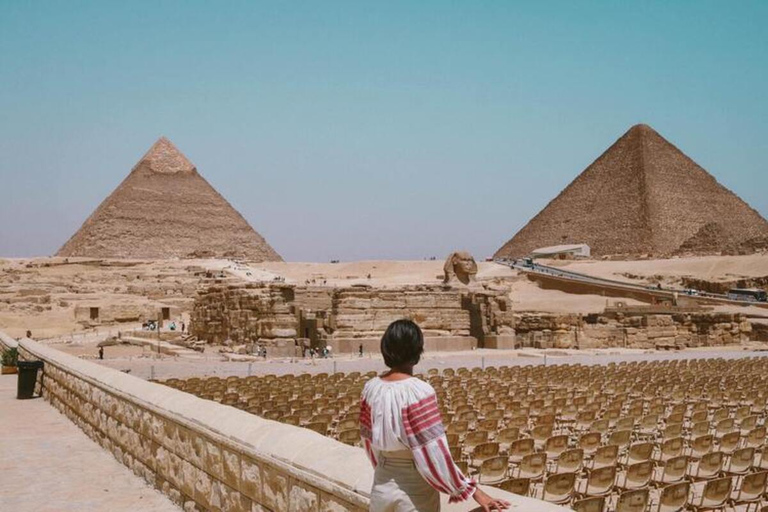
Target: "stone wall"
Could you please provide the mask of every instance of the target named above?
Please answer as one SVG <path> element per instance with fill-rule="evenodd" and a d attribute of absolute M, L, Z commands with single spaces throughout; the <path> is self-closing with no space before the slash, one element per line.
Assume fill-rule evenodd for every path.
<path fill-rule="evenodd" d="M 595 348 L 618 347 L 643 348 L 674 348 L 735 345 L 751 341 L 759 341 L 757 334 L 753 332 L 753 326 L 744 315 L 708 312 L 656 314 L 633 314 L 630 310 L 626 314 L 614 312 L 603 315 L 568 315 L 528 314 L 516 315 L 514 323 L 518 345 L 542 348 Z"/>
<path fill-rule="evenodd" d="M 199 291 L 191 317 L 191 333 L 204 340 L 217 344 L 237 344 L 258 343 L 277 354 L 280 347 L 285 347 L 284 355 L 294 355 L 295 344 L 301 344 L 306 340 L 314 346 L 330 346 L 336 353 L 357 351 L 361 343 L 366 351 L 378 350 L 378 343 L 386 327 L 394 320 L 408 317 L 414 320 L 423 328 L 428 350 L 466 350 L 482 346 L 484 336 L 509 333 L 510 314 L 507 308 L 507 298 L 504 292 L 481 289 L 473 290 L 441 286 L 414 286 L 378 289 L 366 286 L 335 288 L 306 287 L 281 284 L 222 284 L 211 285 Z"/>
<path fill-rule="evenodd" d="M 43 394 L 45 399 L 67 416 L 90 437 L 150 484 L 158 488 L 186 510 L 227 510 L 231 511 L 302 510 L 333 511 L 366 510 L 371 479 L 370 466 L 361 450 L 341 444 L 311 431 L 266 420 L 240 410 L 208 401 L 75 358 L 30 340 L 22 340 L 19 347 L 23 358 L 44 360 Z"/>
<path fill-rule="evenodd" d="M 283 343 L 293 348 L 294 341 L 297 336 L 298 322 L 294 309 L 294 286 L 275 284 L 247 283 L 249 284 L 227 284 L 215 285 L 200 289 L 191 316 L 190 333 L 200 338 L 216 344 L 241 344 L 255 342 L 271 347 L 276 347 Z"/>
<path fill-rule="evenodd" d="M 43 397 L 69 418 L 91 438 L 137 475 L 164 493 L 186 511 L 277 512 L 287 511 L 328 512 L 363 511 L 368 509 L 373 471 L 362 449 L 345 445 L 309 430 L 264 419 L 249 413 L 151 382 L 68 355 L 29 339 L 19 341 L 20 356 L 27 360 L 42 360 L 45 364 L 40 380 Z M 492 489 L 494 495 L 507 500 L 520 509 L 553 512 L 566 510 L 543 502 Z M 472 501 L 446 506 L 447 496 L 442 496 L 446 512 L 464 512 L 474 508 Z M 0 335 L 0 343 L 12 343 L 12 339 Z"/>

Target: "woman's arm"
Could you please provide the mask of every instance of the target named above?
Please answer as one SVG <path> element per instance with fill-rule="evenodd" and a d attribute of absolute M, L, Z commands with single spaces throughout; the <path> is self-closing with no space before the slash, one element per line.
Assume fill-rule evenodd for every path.
<path fill-rule="evenodd" d="M 461 470 L 455 465 L 450 453 L 435 394 L 431 395 L 403 409 L 403 422 L 407 444 L 411 449 L 417 469 L 424 479 L 435 489 L 450 496 L 449 503 L 463 501 L 473 495 L 476 489 L 476 483 L 462 474 Z"/>

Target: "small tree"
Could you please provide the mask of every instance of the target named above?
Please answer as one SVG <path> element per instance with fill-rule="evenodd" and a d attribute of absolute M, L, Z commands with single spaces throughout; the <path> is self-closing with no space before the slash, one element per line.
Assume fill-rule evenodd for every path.
<path fill-rule="evenodd" d="M 11 348 L 6 350 L 2 354 L 2 366 L 16 367 L 18 360 L 18 348 Z"/>

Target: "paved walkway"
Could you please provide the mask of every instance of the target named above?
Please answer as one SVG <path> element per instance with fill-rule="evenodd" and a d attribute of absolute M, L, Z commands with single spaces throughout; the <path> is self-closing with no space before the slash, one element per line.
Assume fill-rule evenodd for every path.
<path fill-rule="evenodd" d="M 22 512 L 107 511 L 177 512 L 181 510 L 162 494 L 149 486 L 89 438 L 67 418 L 42 399 L 16 400 L 16 375 L 0 376 L 0 510 Z"/>

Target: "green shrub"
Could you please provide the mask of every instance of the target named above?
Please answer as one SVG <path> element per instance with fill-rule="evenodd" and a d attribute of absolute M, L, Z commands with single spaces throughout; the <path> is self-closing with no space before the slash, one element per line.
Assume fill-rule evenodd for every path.
<path fill-rule="evenodd" d="M 2 366 L 13 366 L 13 367 L 17 366 L 18 356 L 18 348 L 11 348 L 6 350 L 2 354 Z"/>

